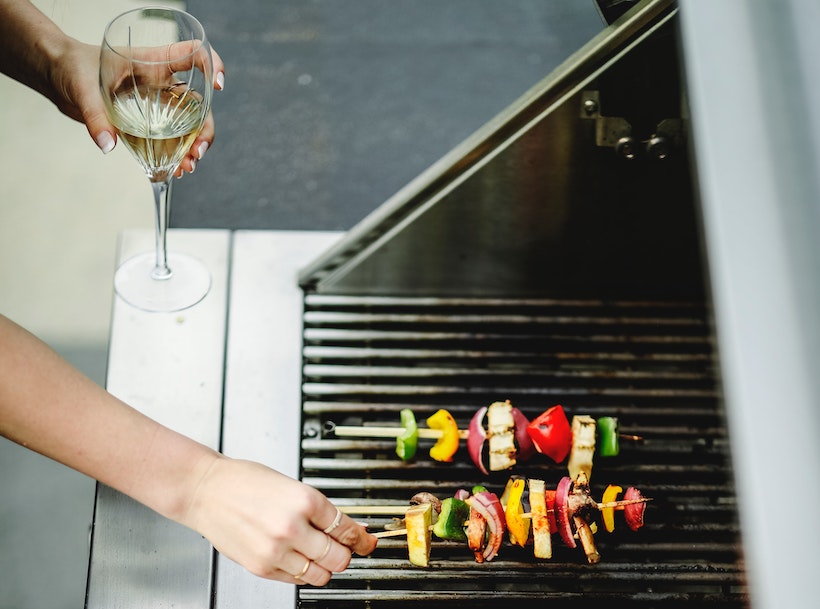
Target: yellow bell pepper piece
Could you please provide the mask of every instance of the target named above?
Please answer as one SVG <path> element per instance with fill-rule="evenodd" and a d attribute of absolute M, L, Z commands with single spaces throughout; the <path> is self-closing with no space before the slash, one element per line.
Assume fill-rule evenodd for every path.
<path fill-rule="evenodd" d="M 456 422 L 450 413 L 446 410 L 440 409 L 428 418 L 426 422 L 429 428 L 441 430 L 442 434 L 431 449 L 429 453 L 431 458 L 437 461 L 444 462 L 451 462 L 455 453 L 457 452 L 459 444 L 459 430 Z"/>
<path fill-rule="evenodd" d="M 615 527 L 614 522 L 614 508 L 610 507 L 604 507 L 601 509 L 604 526 L 607 532 L 613 532 Z M 605 503 L 616 501 L 618 496 L 623 490 L 621 486 L 613 485 L 608 485 L 603 494 L 602 502 Z"/>
<path fill-rule="evenodd" d="M 499 498 L 501 505 L 506 509 L 509 499 L 510 493 L 514 485 L 516 478 L 514 477 L 510 477 L 507 482 L 501 496 Z"/>
<path fill-rule="evenodd" d="M 407 531 L 407 538 L 409 559 L 412 564 L 423 567 L 429 566 L 431 548 L 432 504 L 427 503 L 410 507 L 405 514 L 405 523 Z"/>
<path fill-rule="evenodd" d="M 517 544 L 524 547 L 529 537 L 530 525 L 530 520 L 522 517 L 524 511 L 522 503 L 522 498 L 526 483 L 526 478 L 517 478 L 512 481 L 505 511 L 505 517 L 510 538 L 511 543 Z"/>

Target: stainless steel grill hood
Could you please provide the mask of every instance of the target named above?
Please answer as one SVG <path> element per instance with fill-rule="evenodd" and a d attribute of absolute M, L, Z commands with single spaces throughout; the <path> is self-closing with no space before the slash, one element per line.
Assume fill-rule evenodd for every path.
<path fill-rule="evenodd" d="M 523 297 L 550 296 L 558 293 L 663 296 L 700 293 L 702 280 L 687 147 L 685 110 L 679 81 L 674 1 L 644 1 L 604 30 L 537 85 L 367 217 L 334 248 L 303 272 L 300 283 L 322 293 L 453 295 Z"/>

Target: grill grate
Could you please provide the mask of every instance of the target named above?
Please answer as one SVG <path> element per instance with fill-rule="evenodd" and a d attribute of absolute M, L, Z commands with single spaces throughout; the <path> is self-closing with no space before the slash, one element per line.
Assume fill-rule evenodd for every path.
<path fill-rule="evenodd" d="M 620 456 L 596 461 L 591 482 L 594 496 L 600 497 L 606 484 L 633 485 L 654 499 L 647 507 L 646 526 L 634 533 L 621 524 L 614 533 L 595 535 L 602 562 L 588 566 L 581 550 L 564 547 L 555 535 L 553 560 L 535 561 L 530 550 L 505 543 L 497 559 L 478 565 L 464 544 L 434 540 L 429 569 L 412 567 L 402 538 L 383 538 L 373 556 L 355 559 L 323 589 L 300 587 L 299 602 L 302 607 L 409 607 L 421 601 L 454 606 L 499 607 L 513 600 L 527 606 L 577 606 L 579 601 L 627 599 L 643 607 L 690 605 L 701 607 L 747 607 L 748 601 L 727 436 L 721 407 L 708 311 L 702 303 L 361 297 L 306 294 L 304 316 L 302 478 L 340 504 L 405 504 L 416 491 L 428 490 L 442 497 L 481 482 L 499 493 L 511 472 L 481 476 L 461 446 L 453 464 L 440 464 L 426 457 L 433 440 L 421 440 L 416 460 L 405 464 L 394 455 L 395 441 L 375 438 L 335 438 L 331 425 L 398 425 L 398 410 L 410 406 L 420 422 L 439 408 L 447 408 L 464 429 L 475 411 L 493 401 L 509 399 L 530 418 L 560 402 L 569 415 L 618 416 L 622 431 L 643 437 L 639 442 L 623 441 Z M 515 470 L 518 475 L 543 477 L 552 488 L 567 470 L 538 455 Z M 383 528 L 390 517 L 367 517 L 372 530 Z"/>

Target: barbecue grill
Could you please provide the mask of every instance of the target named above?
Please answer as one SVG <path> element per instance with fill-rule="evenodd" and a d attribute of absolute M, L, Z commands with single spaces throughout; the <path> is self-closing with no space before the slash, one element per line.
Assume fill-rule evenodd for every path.
<path fill-rule="evenodd" d="M 511 471 L 481 475 L 462 448 L 448 465 L 428 459 L 423 439 L 416 458 L 405 463 L 395 456 L 395 441 L 377 437 L 341 437 L 337 426 L 398 426 L 399 410 L 410 407 L 420 420 L 445 407 L 464 429 L 478 408 L 506 399 L 531 418 L 557 403 L 571 415 L 617 416 L 622 430 L 638 438 L 623 441 L 617 458 L 596 458 L 590 487 L 597 498 L 607 484 L 638 487 L 649 498 L 645 526 L 634 532 L 624 526 L 594 536 L 602 561 L 589 565 L 581 549 L 564 547 L 556 535 L 552 560 L 536 560 L 528 549 L 505 543 L 496 559 L 479 565 L 464 544 L 434 540 L 429 568 L 412 567 L 402 538 L 383 538 L 373 555 L 355 559 L 323 589 L 260 581 L 211 551 L 205 541 L 172 527 L 104 487 L 98 491 L 88 607 L 122 606 L 396 608 L 432 603 L 437 607 L 568 606 L 627 601 L 641 607 L 722 607 L 773 606 L 773 594 L 799 602 L 801 583 L 785 585 L 762 571 L 761 551 L 742 516 L 761 495 L 744 477 L 761 459 L 728 432 L 742 420 L 724 392 L 755 381 L 725 362 L 735 347 L 718 340 L 730 298 L 715 288 L 709 271 L 733 256 L 702 231 L 699 187 L 721 181 L 710 174 L 696 176 L 693 158 L 712 152 L 708 139 L 694 137 L 695 116 L 712 127 L 700 84 L 684 85 L 682 47 L 700 69 L 709 38 L 697 40 L 699 22 L 722 15 L 693 12 L 685 45 L 676 2 L 645 0 L 635 3 L 601 2 L 602 14 L 613 22 L 554 72 L 344 235 L 234 234 L 229 245 L 231 271 L 215 278 L 231 295 L 227 329 L 193 309 L 184 324 L 203 324 L 227 341 L 223 418 L 197 433 L 234 456 L 259 459 L 322 490 L 338 506 L 405 505 L 418 490 L 445 496 L 480 483 L 500 493 Z M 138 321 L 117 302 L 114 321 L 124 327 L 114 349 L 108 385 L 142 387 L 113 359 L 124 347 L 181 324 L 179 318 Z M 541 478 L 554 487 L 567 468 L 538 456 L 517 466 L 513 473 Z M 809 570 L 802 544 L 795 544 L 789 566 Z M 390 516 L 361 516 L 374 531 L 393 523 Z M 153 564 L 131 556 L 156 545 Z M 816 528 L 808 527 L 806 549 L 816 546 Z M 809 485 L 817 462 L 808 452 Z M 703 197 L 704 218 L 711 214 L 710 199 Z M 809 335 L 817 334 L 815 322 L 803 326 Z M 756 431 L 767 425 L 753 416 Z"/>
<path fill-rule="evenodd" d="M 497 559 L 478 566 L 464 543 L 435 541 L 429 569 L 409 568 L 405 541 L 383 539 L 373 556 L 354 559 L 351 568 L 322 589 L 300 589 L 301 606 L 406 606 L 424 589 L 424 598 L 440 606 L 450 600 L 481 607 L 498 607 L 513 601 L 535 606 L 546 601 L 567 608 L 587 599 L 630 598 L 641 606 L 670 606 L 697 601 L 701 606 L 745 607 L 746 596 L 733 485 L 706 309 L 702 303 L 641 301 L 444 299 L 333 296 L 313 293 L 306 298 L 302 477 L 341 505 L 404 504 L 418 491 L 425 490 L 442 497 L 480 482 L 500 494 L 511 472 L 481 476 L 463 447 L 450 465 L 429 459 L 423 443 L 414 462 L 404 463 L 395 457 L 395 440 L 336 438 L 333 425 L 396 425 L 400 408 L 412 408 L 421 421 L 439 408 L 447 408 L 465 429 L 475 410 L 497 399 L 509 399 L 531 418 L 558 402 L 572 414 L 619 417 L 623 430 L 643 437 L 638 443 L 626 441 L 618 458 L 596 460 L 591 481 L 598 499 L 607 483 L 635 485 L 652 498 L 645 527 L 635 534 L 626 529 L 596 536 L 602 562 L 589 566 L 581 550 L 557 546 L 552 561 L 533 560 L 532 549 L 505 545 Z M 566 472 L 566 465 L 551 465 L 536 457 L 516 467 L 516 474 L 550 480 L 553 487 Z M 390 517 L 367 518 L 373 529 L 383 529 Z"/>
<path fill-rule="evenodd" d="M 464 429 L 477 408 L 508 399 L 531 419 L 556 403 L 572 414 L 617 415 L 624 429 L 643 438 L 625 445 L 619 458 L 595 462 L 592 493 L 600 497 L 607 483 L 636 486 L 652 499 L 645 529 L 597 536 L 602 562 L 589 566 L 581 550 L 559 547 L 551 561 L 534 560 L 531 548 L 504 547 L 496 560 L 479 566 L 464 544 L 435 541 L 429 569 L 409 568 L 405 540 L 382 540 L 373 556 L 355 559 L 350 569 L 322 589 L 300 589 L 300 605 L 324 607 L 410 606 L 423 588 L 427 601 L 496 608 L 507 604 L 575 606 L 584 600 L 630 599 L 641 606 L 671 606 L 696 602 L 702 606 L 743 607 L 748 602 L 732 472 L 720 395 L 693 198 L 686 111 L 680 79 L 674 5 L 656 1 L 627 14 L 505 112 L 378 210 L 303 272 L 304 310 L 302 478 L 340 504 L 405 504 L 418 490 L 446 496 L 480 482 L 501 493 L 510 471 L 481 475 L 462 447 L 453 464 L 440 464 L 423 455 L 406 464 L 395 457 L 395 443 L 382 438 L 338 438 L 334 426 L 396 426 L 401 408 L 411 408 L 421 421 L 440 408 L 448 409 Z M 544 479 L 554 487 L 567 469 L 542 458 L 520 464 L 514 473 Z M 374 529 L 384 528 L 390 517 L 366 519 Z"/>

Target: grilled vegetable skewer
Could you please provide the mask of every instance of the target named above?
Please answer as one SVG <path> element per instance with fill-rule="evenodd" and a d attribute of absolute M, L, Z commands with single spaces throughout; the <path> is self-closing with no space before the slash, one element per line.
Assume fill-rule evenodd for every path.
<path fill-rule="evenodd" d="M 373 511 L 366 509 L 362 511 L 355 509 L 345 509 L 353 506 L 338 506 L 343 513 L 360 515 L 377 514 L 405 514 L 412 506 L 401 506 L 398 510 L 393 506 L 362 506 L 366 508 L 378 508 Z M 634 503 L 645 503 L 651 501 L 651 497 L 632 500 L 624 500 L 598 504 L 600 509 L 624 510 L 626 505 Z M 378 538 L 407 536 L 407 527 L 389 530 L 379 531 L 371 534 Z M 437 533 L 437 525 L 443 521 L 441 515 L 436 525 L 430 525 L 431 531 L 442 539 L 449 539 L 456 535 L 466 535 L 462 528 L 460 533 L 455 533 L 453 528 L 449 527 L 450 533 L 445 533 L 441 528 Z M 528 519 L 535 519 L 536 515 L 534 510 L 530 512 L 521 513 L 521 518 Z M 549 508 L 544 515 L 546 517 L 555 510 Z M 551 555 L 540 556 L 535 554 L 537 558 L 551 558 Z M 461 525 L 468 521 L 462 520 Z"/>
<path fill-rule="evenodd" d="M 359 515 L 363 516 L 372 515 L 384 515 L 403 516 L 413 506 L 409 505 L 361 505 L 337 506 L 341 512 L 350 515 Z M 601 510 L 610 509 L 614 511 L 622 511 L 629 505 L 646 503 L 652 501 L 652 498 L 643 497 L 629 500 L 624 499 L 615 501 L 601 502 L 596 504 L 597 509 Z M 535 514 L 535 509 L 528 512 L 524 512 L 519 516 L 525 519 L 529 519 L 533 518 Z M 555 508 L 546 508 L 547 514 L 553 512 Z M 442 503 L 443 506 L 447 500 L 446 498 Z"/>
<path fill-rule="evenodd" d="M 611 532 L 615 526 L 607 522 L 615 510 L 623 510 L 627 525 L 634 531 L 642 526 L 646 502 L 652 501 L 630 486 L 621 501 L 616 498 L 621 488 L 611 484 L 603 494 L 607 501 L 596 502 L 591 496 L 589 482 L 581 472 L 574 482 L 568 477 L 562 477 L 555 491 L 548 491 L 543 480 L 512 476 L 500 498 L 482 486 L 474 487 L 472 494 L 462 491 L 441 501 L 431 493 L 419 493 L 412 498 L 413 506 L 340 506 L 340 510 L 348 514 L 403 515 L 406 528 L 376 533 L 377 537 L 407 536 L 409 560 L 417 566 L 429 566 L 432 535 L 449 540 L 466 542 L 478 563 L 491 561 L 497 556 L 506 532 L 511 543 L 525 547 L 532 538 L 534 557 L 544 559 L 552 558 L 551 534 L 557 532 L 566 546 L 574 548 L 578 539 L 590 565 L 600 561 L 594 538 L 594 528 L 598 515 L 602 516 L 607 531 Z M 521 501 L 525 486 L 529 489 L 530 512 L 525 512 Z"/>
<path fill-rule="evenodd" d="M 616 456 L 619 452 L 619 437 L 639 441 L 640 436 L 620 434 L 617 417 L 601 417 L 596 420 L 586 414 L 573 416 L 571 426 L 561 405 L 553 406 L 530 422 L 509 400 L 478 409 L 466 430 L 460 430 L 448 410 L 440 409 L 426 419 L 427 428 L 419 427 L 411 409 L 400 410 L 401 426 L 337 426 L 330 422 L 325 426 L 338 437 L 373 437 L 396 438 L 396 453 L 403 461 L 415 458 L 419 438 L 435 439 L 436 443 L 430 450 L 430 457 L 439 462 L 451 462 L 462 440 L 466 439 L 468 452 L 475 465 L 486 475 L 491 471 L 503 471 L 531 458 L 537 452 L 544 453 L 558 464 L 569 456 L 568 465 L 570 477 L 574 480 L 581 470 L 591 479 L 592 459 L 596 451 L 599 457 Z"/>

